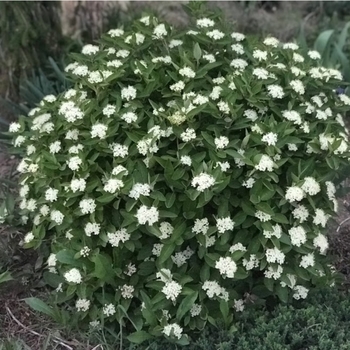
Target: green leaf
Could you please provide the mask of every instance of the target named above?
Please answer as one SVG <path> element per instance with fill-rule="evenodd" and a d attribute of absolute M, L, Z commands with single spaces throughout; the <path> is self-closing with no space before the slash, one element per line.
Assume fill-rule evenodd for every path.
<path fill-rule="evenodd" d="M 153 311 L 152 310 L 152 303 L 150 299 L 146 293 L 142 290 L 140 290 L 141 297 L 143 302 L 145 303 L 145 307 L 142 311 L 142 313 L 144 317 L 151 327 L 157 324 L 158 322 L 157 318 Z"/>
<path fill-rule="evenodd" d="M 152 261 L 143 261 L 139 266 L 138 274 L 141 276 L 148 276 L 152 274 L 154 272 L 155 268 L 155 263 Z"/>
<path fill-rule="evenodd" d="M 96 201 L 100 203 L 105 204 L 109 203 L 115 199 L 115 195 L 113 194 L 104 194 L 101 196 L 96 198 Z"/>
<path fill-rule="evenodd" d="M 131 333 L 131 334 L 127 336 L 127 338 L 131 343 L 140 344 L 145 341 L 149 339 L 153 338 L 153 336 L 147 332 L 145 331 L 136 331 L 138 332 Z"/>
<path fill-rule="evenodd" d="M 177 320 L 181 320 L 185 314 L 189 311 L 198 297 L 198 292 L 196 291 L 192 291 L 194 292 L 184 298 L 178 307 L 176 315 Z"/>
<path fill-rule="evenodd" d="M 56 255 L 57 260 L 61 263 L 74 266 L 79 266 L 81 265 L 78 260 L 74 259 L 75 253 L 74 251 L 66 250 L 60 250 Z"/>
<path fill-rule="evenodd" d="M 165 211 L 162 210 L 159 212 L 160 216 L 160 217 L 165 218 L 177 218 L 178 216 L 179 215 L 175 213 L 170 211 Z"/>
<path fill-rule="evenodd" d="M 183 178 L 183 177 L 185 173 L 185 169 L 183 168 L 177 168 L 173 173 L 171 177 L 173 179 L 171 180 L 177 181 L 182 178 Z"/>
<path fill-rule="evenodd" d="M 278 213 L 274 215 L 273 214 L 272 219 L 273 221 L 284 224 L 289 224 L 289 221 L 285 215 Z"/>
<path fill-rule="evenodd" d="M 315 42 L 314 45 L 315 50 L 316 50 L 322 55 L 323 55 L 327 47 L 330 43 L 330 40 L 334 33 L 334 30 L 332 29 L 324 31 L 321 33 L 320 33 Z"/>
<path fill-rule="evenodd" d="M 10 273 L 10 272 L 6 271 L 0 274 L 0 284 L 14 279 L 12 277 Z"/>
<path fill-rule="evenodd" d="M 165 197 L 166 197 L 165 205 L 168 209 L 172 207 L 176 199 L 176 196 L 174 192 L 170 193 L 167 193 Z"/>
<path fill-rule="evenodd" d="M 130 301 L 129 300 L 126 308 L 125 307 L 121 304 L 120 304 L 116 307 L 121 310 L 124 315 L 132 324 L 137 331 L 140 331 L 140 328 L 142 328 L 142 324 L 139 321 L 141 320 L 136 318 L 133 317 L 133 318 L 128 315 L 127 308 L 129 307 L 130 303 Z"/>
<path fill-rule="evenodd" d="M 204 139 L 208 144 L 214 148 L 215 146 L 216 148 L 213 137 L 211 136 L 206 132 L 202 131 L 201 133 Z"/>
<path fill-rule="evenodd" d="M 179 237 L 183 236 L 186 231 L 186 222 L 184 221 L 182 221 L 180 225 L 176 225 L 170 239 L 171 242 L 175 242 Z"/>
<path fill-rule="evenodd" d="M 306 40 L 305 31 L 305 22 L 306 22 L 305 20 L 301 23 L 300 28 L 299 34 L 297 40 L 297 41 L 301 48 L 305 51 L 309 50 L 308 49 L 308 45 Z"/>
<path fill-rule="evenodd" d="M 343 50 L 346 44 L 349 37 L 350 22 L 347 22 L 344 26 L 338 38 L 338 42 L 337 43 L 340 49 Z"/>
<path fill-rule="evenodd" d="M 39 299 L 35 297 L 24 298 L 25 303 L 30 306 L 30 307 L 36 311 L 41 312 L 53 318 L 54 318 L 55 314 L 52 308 L 46 304 L 46 303 Z"/>
<path fill-rule="evenodd" d="M 335 157 L 325 157 L 326 162 L 329 167 L 333 170 L 337 170 L 339 166 L 339 163 Z"/>
<path fill-rule="evenodd" d="M 5 200 L 7 212 L 10 214 L 13 212 L 15 205 L 15 201 L 14 196 L 10 193 L 8 193 Z"/>
<path fill-rule="evenodd" d="M 274 280 L 271 278 L 264 278 L 264 284 L 269 291 L 272 292 L 273 292 L 274 286 Z"/>
<path fill-rule="evenodd" d="M 100 254 L 95 255 L 92 259 L 95 265 L 93 275 L 97 278 L 103 281 L 107 281 L 111 282 L 113 281 L 115 277 L 115 273 L 112 267 L 112 261 L 110 257 L 106 255 L 104 255 L 100 253 Z"/>
<path fill-rule="evenodd" d="M 335 52 L 338 56 L 338 60 L 341 64 L 342 68 L 344 69 L 348 68 L 349 64 L 349 60 L 340 47 L 337 43 L 334 44 Z"/>
<path fill-rule="evenodd" d="M 271 208 L 269 204 L 265 203 L 260 203 L 256 205 L 256 208 L 261 211 L 263 211 L 263 212 L 272 216 L 276 215 L 275 214 L 274 210 Z"/>
<path fill-rule="evenodd" d="M 256 254 L 258 252 L 261 245 L 260 237 L 256 236 L 251 241 L 249 245 L 248 251 L 252 254 Z"/>
<path fill-rule="evenodd" d="M 261 298 L 265 298 L 271 295 L 271 292 L 267 289 L 265 285 L 258 285 L 252 288 L 252 293 L 260 297 Z"/>
<path fill-rule="evenodd" d="M 187 335 L 183 335 L 180 339 L 176 341 L 176 344 L 178 344 L 182 346 L 185 346 L 190 344 L 189 340 Z"/>
<path fill-rule="evenodd" d="M 160 256 L 159 256 L 158 260 L 157 260 L 160 266 L 166 262 L 170 257 L 174 251 L 176 246 L 174 243 L 169 243 L 171 244 L 164 244 L 164 245 L 161 250 Z"/>
<path fill-rule="evenodd" d="M 241 204 L 242 209 L 246 214 L 251 216 L 255 216 L 255 211 L 253 207 L 248 200 L 243 200 Z"/>
<path fill-rule="evenodd" d="M 277 295 L 282 302 L 287 303 L 288 299 L 288 289 L 287 287 L 283 287 L 279 285 L 277 285 L 276 291 Z"/>
<path fill-rule="evenodd" d="M 220 303 L 220 310 L 224 320 L 226 322 L 227 319 L 229 314 L 229 309 L 228 302 L 224 300 L 221 300 Z"/>
<path fill-rule="evenodd" d="M 200 278 L 202 282 L 203 282 L 207 281 L 210 277 L 210 269 L 209 265 L 205 264 L 203 264 L 202 268 L 201 266 L 200 274 Z"/>
<path fill-rule="evenodd" d="M 235 221 L 235 225 L 236 227 L 240 225 L 245 221 L 247 217 L 246 213 L 243 210 L 239 211 L 233 218 L 234 223 Z"/>
<path fill-rule="evenodd" d="M 234 275 L 234 278 L 238 280 L 245 279 L 248 277 L 248 271 L 247 271 L 243 268 L 242 267 L 238 267 L 237 270 Z"/>
<path fill-rule="evenodd" d="M 201 58 L 202 52 L 202 51 L 199 44 L 197 43 L 195 43 L 193 51 L 193 56 L 197 61 Z"/>
<path fill-rule="evenodd" d="M 56 288 L 60 285 L 59 284 L 64 282 L 63 278 L 57 274 L 46 271 L 45 271 L 43 275 L 43 280 L 44 278 L 45 283 L 54 288 Z"/>

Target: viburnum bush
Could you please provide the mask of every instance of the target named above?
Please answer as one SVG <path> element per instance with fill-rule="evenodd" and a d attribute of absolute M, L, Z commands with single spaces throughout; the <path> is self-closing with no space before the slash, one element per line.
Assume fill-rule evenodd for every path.
<path fill-rule="evenodd" d="M 328 221 L 337 209 L 336 184 L 348 163 L 350 153 L 342 116 L 350 107 L 350 98 L 344 94 L 337 95 L 335 89 L 341 84 L 342 76 L 337 70 L 320 67 L 318 52 L 310 51 L 303 56 L 295 43 L 280 43 L 276 38 L 268 37 L 260 41 L 232 31 L 216 14 L 205 14 L 200 10 L 192 12 L 193 25 L 184 32 L 179 32 L 152 16 L 144 16 L 125 29 L 110 30 L 96 45 L 86 45 L 65 69 L 76 86 L 57 96 L 46 96 L 36 108 L 10 126 L 15 151 L 25 156 L 17 168 L 21 172 L 20 202 L 23 218 L 34 225 L 23 241 L 27 248 L 50 244 L 47 279 L 55 287 L 55 303 L 71 311 L 74 317 L 96 327 L 119 322 L 131 332 L 129 339 L 138 342 L 150 336 L 165 336 L 181 344 L 188 342 L 188 330 L 202 329 L 208 320 L 211 324 L 223 323 L 228 329 L 234 323 L 234 312 L 242 311 L 250 296 L 261 298 L 277 294 L 282 301 L 305 298 L 311 285 L 332 284 L 334 278 L 331 266 L 325 255 L 328 247 L 325 231 Z"/>

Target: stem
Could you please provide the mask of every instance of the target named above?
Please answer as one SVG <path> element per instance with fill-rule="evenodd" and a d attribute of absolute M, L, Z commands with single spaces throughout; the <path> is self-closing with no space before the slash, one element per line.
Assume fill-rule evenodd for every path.
<path fill-rule="evenodd" d="M 122 350 L 123 346 L 123 334 L 122 330 L 123 328 L 122 324 L 122 320 L 121 318 L 120 325 L 120 350 Z"/>
<path fill-rule="evenodd" d="M 350 220 L 350 217 L 348 217 L 348 218 L 342 221 L 338 226 L 336 232 L 339 232 L 340 229 L 343 224 Z"/>

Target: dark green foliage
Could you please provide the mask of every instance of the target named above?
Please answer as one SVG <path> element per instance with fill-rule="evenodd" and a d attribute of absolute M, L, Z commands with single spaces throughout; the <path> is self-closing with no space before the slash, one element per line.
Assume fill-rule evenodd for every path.
<path fill-rule="evenodd" d="M 58 56 L 60 44 L 59 43 L 62 39 L 58 14 L 58 2 L 31 1 L 27 2 L 22 1 L 18 2 L 5 1 L 0 3 L 0 35 L 1 39 L 0 46 L 2 52 L 1 59 L 2 67 L 8 75 L 10 86 L 10 95 L 15 96 L 18 92 L 20 78 L 27 69 L 39 65 L 46 60 L 48 56 Z"/>
<path fill-rule="evenodd" d="M 50 57 L 44 70 L 40 68 L 32 72 L 32 76 L 21 83 L 20 88 L 20 94 L 21 100 L 29 109 L 33 108 L 42 100 L 44 96 L 51 94 L 56 95 L 68 89 L 71 85 L 70 81 L 66 77 L 63 68 L 63 63 L 57 63 Z"/>
<path fill-rule="evenodd" d="M 207 328 L 185 349 L 198 350 L 314 350 L 343 350 L 350 349 L 350 299 L 348 294 L 339 292 L 335 289 L 326 289 L 313 294 L 307 301 L 288 306 L 279 305 L 270 312 L 266 310 L 256 309 L 246 310 L 237 317 L 237 331 L 230 335 L 227 331 Z M 130 346 L 129 350 L 144 350 L 148 349 L 157 350 L 174 350 L 180 348 L 163 340 L 158 340 L 138 346 Z"/>
<path fill-rule="evenodd" d="M 44 67 L 32 70 L 31 76 L 22 80 L 20 83 L 19 92 L 19 102 L 15 102 L 8 98 L 6 99 L 0 96 L 0 106 L 11 114 L 17 115 L 26 114 L 40 102 L 43 98 L 45 96 L 52 94 L 56 95 L 68 89 L 72 84 L 66 77 L 63 69 L 64 65 L 63 58 L 61 61 L 56 62 L 53 58 L 49 57 Z M 2 118 L 0 113 L 0 130 L 7 131 L 8 127 L 8 121 L 4 118 Z M 4 140 L 8 138 L 1 134 L 0 140 Z"/>
<path fill-rule="evenodd" d="M 323 5 L 324 11 L 324 13 L 328 16 L 335 16 L 340 19 L 345 20 L 343 19 L 347 20 L 349 19 L 350 11 L 350 2 L 346 1 L 325 1 Z"/>

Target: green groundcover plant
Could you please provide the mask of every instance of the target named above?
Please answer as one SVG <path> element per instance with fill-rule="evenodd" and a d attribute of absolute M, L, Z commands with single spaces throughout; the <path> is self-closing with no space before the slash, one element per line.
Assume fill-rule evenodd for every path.
<path fill-rule="evenodd" d="M 251 308 L 247 308 L 244 312 L 237 315 L 236 319 L 237 331 L 233 333 L 223 329 L 219 329 L 209 326 L 192 342 L 188 349 L 197 350 L 262 350 L 270 349 L 277 350 L 346 350 L 350 348 L 349 332 L 350 320 L 350 301 L 348 293 L 341 293 L 334 288 L 322 288 L 315 293 L 311 291 L 310 296 L 305 301 L 297 302 L 293 305 L 278 304 L 273 310 L 265 311 Z M 129 350 L 176 350 L 176 344 L 169 343 L 166 339 L 158 338 L 136 346 L 132 344 L 125 348 Z"/>
<path fill-rule="evenodd" d="M 259 41 L 230 30 L 218 15 L 205 12 L 195 4 L 192 8 L 193 28 L 181 33 L 148 14 L 136 21 L 128 28 L 111 30 L 95 45 L 87 44 L 66 69 L 75 87 L 57 96 L 47 95 L 38 106 L 10 126 L 15 151 L 25 156 L 17 167 L 21 174 L 20 203 L 23 221 L 33 225 L 24 238 L 24 245 L 30 249 L 50 244 L 47 279 L 55 288 L 54 302 L 71 311 L 74 318 L 96 328 L 113 322 L 127 327 L 130 341 L 139 342 L 152 336 L 164 336 L 180 344 L 188 343 L 188 330 L 202 330 L 207 322 L 215 325 L 219 319 L 229 330 L 234 320 L 234 313 L 244 310 L 246 292 L 261 298 L 276 294 L 282 301 L 306 298 L 310 286 L 333 284 L 334 277 L 326 253 L 329 244 L 324 233 L 328 221 L 337 209 L 335 186 L 348 163 L 349 151 L 342 115 L 349 109 L 350 97 L 334 93 L 343 78 L 338 71 L 319 66 L 320 55 L 313 50 L 303 57 L 294 43 L 280 43 L 272 36 Z"/>

